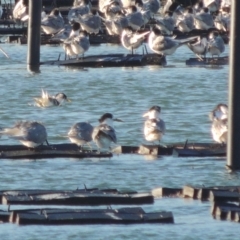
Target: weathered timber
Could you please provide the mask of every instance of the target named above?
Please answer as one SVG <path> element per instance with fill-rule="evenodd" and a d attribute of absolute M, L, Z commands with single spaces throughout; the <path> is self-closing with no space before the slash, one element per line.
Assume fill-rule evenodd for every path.
<path fill-rule="evenodd" d="M 55 60 L 43 62 L 40 64 L 45 65 L 53 65 L 71 67 L 132 67 L 137 66 L 156 65 L 165 66 L 166 64 L 166 58 L 157 54 L 108 54 L 104 55 L 97 55 L 87 56 L 79 59 L 59 60 Z"/>
<path fill-rule="evenodd" d="M 120 192 L 115 189 L 105 189 L 101 190 L 97 189 L 82 189 L 84 190 L 66 191 L 53 191 L 49 192 L 49 190 L 24 190 L 6 191 L 2 191 L 0 195 L 2 199 L 2 204 L 11 205 L 15 204 L 28 205 L 28 204 L 35 205 L 95 205 L 118 204 L 152 204 L 154 201 L 154 196 L 150 193 L 126 192 Z"/>
<path fill-rule="evenodd" d="M 225 57 L 218 57 L 208 58 L 204 58 L 201 60 L 198 58 L 191 58 L 187 60 L 186 61 L 186 65 L 193 66 L 198 66 L 215 65 L 228 65 L 229 63 L 229 57 L 227 56 L 223 56 Z"/>
<path fill-rule="evenodd" d="M 32 149 L 30 149 L 22 145 L 12 145 L 14 146 L 6 145 L 0 145 L 0 159 L 32 159 L 55 158 L 64 157 L 79 158 L 94 158 L 94 157 L 98 158 L 107 157 L 107 158 L 112 157 L 112 153 L 108 152 L 99 152 L 96 150 L 85 150 L 78 147 L 77 145 L 73 144 L 54 144 L 48 146 L 42 145 L 36 148 Z"/>
<path fill-rule="evenodd" d="M 236 219 L 236 213 L 240 213 L 240 207 L 237 205 L 232 203 L 220 202 L 214 202 L 211 209 L 212 216 L 217 219 L 224 220 L 237 221 L 238 223 L 238 219 Z"/>
<path fill-rule="evenodd" d="M 16 28 L 15 27 L 13 28 L 8 27 L 10 28 L 5 27 L 7 28 L 0 28 L 0 35 L 26 35 L 27 33 L 27 29 L 26 27 Z"/>
<path fill-rule="evenodd" d="M 1 222 L 4 223 L 9 221 L 10 213 L 10 212 L 0 210 L 0 224 Z"/>
<path fill-rule="evenodd" d="M 234 201 L 238 199 L 237 197 L 240 193 L 240 189 L 239 186 L 215 186 L 211 187 L 198 186 L 196 187 L 187 185 L 183 187 L 183 197 L 187 197 L 195 199 L 199 199 L 204 201 L 208 200 L 221 202 L 219 201 Z"/>
<path fill-rule="evenodd" d="M 131 153 L 137 154 L 139 149 L 139 147 L 135 146 L 118 146 L 112 150 L 112 153 L 119 154 L 133 154 Z"/>
<path fill-rule="evenodd" d="M 238 192 L 225 191 L 211 190 L 210 193 L 209 199 L 210 201 L 221 202 L 221 201 L 224 202 L 230 201 L 235 202 L 239 202 L 240 198 L 240 193 Z"/>
<path fill-rule="evenodd" d="M 95 44 L 102 44 L 106 43 L 115 44 L 120 44 L 120 40 L 119 36 L 114 36 L 103 34 L 100 34 L 96 35 L 89 35 L 89 38 L 90 44 L 94 45 Z M 27 36 L 26 36 L 24 31 L 16 30 L 18 31 L 13 30 L 16 28 L 14 28 L 8 32 L 7 30 L 6 33 L 0 29 L 0 34 L 17 35 L 18 33 L 18 35 L 22 33 L 23 35 L 18 36 L 17 42 L 20 44 L 27 44 Z M 57 45 L 62 44 L 62 41 L 60 39 L 56 39 L 52 38 L 52 35 L 41 34 L 41 45 Z"/>
<path fill-rule="evenodd" d="M 140 145 L 138 152 L 139 154 L 148 155 L 172 155 L 173 151 L 173 147 L 167 147 L 159 145 Z"/>
<path fill-rule="evenodd" d="M 210 157 L 217 156 L 219 157 L 226 156 L 226 145 L 219 144 L 199 143 L 187 143 L 187 142 L 184 144 L 173 144 L 173 154 L 174 156 L 183 157 Z"/>
<path fill-rule="evenodd" d="M 163 197 L 178 197 L 182 195 L 182 189 L 180 188 L 173 188 L 163 187 L 159 187 L 161 188 L 156 188 L 151 191 L 151 192 L 154 197 L 154 198 Z"/>
<path fill-rule="evenodd" d="M 173 213 L 169 212 L 157 212 L 145 213 L 144 209 L 138 208 L 122 208 L 118 209 L 55 209 L 19 210 L 21 211 L 16 210 L 12 211 L 10 218 L 12 222 L 22 225 L 33 224 L 40 224 L 49 225 L 53 224 L 57 225 L 70 224 L 127 224 L 140 223 L 138 224 L 147 223 L 174 223 Z"/>

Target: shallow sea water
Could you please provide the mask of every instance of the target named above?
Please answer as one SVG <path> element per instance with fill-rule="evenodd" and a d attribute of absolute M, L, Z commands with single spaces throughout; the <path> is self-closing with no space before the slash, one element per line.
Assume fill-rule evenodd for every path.
<path fill-rule="evenodd" d="M 97 68 L 75 69 L 53 66 L 40 66 L 40 74 L 33 74 L 27 71 L 26 61 L 27 51 L 27 46 L 14 44 L 1 44 L 1 47 L 11 56 L 9 60 L 0 54 L 0 92 L 1 102 L 0 109 L 1 117 L 0 126 L 11 126 L 18 120 L 37 120 L 43 122 L 47 128 L 49 143 L 66 143 L 70 141 L 65 137 L 72 124 L 81 121 L 88 121 L 96 126 L 98 118 L 105 112 L 112 112 L 115 117 L 122 118 L 124 122 L 115 124 L 119 145 L 138 145 L 144 142 L 142 131 L 143 121 L 142 114 L 153 105 L 160 105 L 162 109 L 162 117 L 166 123 L 167 130 L 161 144 L 168 144 L 178 142 L 211 142 L 209 112 L 220 102 L 227 103 L 228 77 L 229 66 L 199 68 L 186 66 L 185 60 L 194 56 L 188 48 L 184 46 L 178 49 L 175 54 L 167 58 L 168 65 L 164 68 L 159 66 L 108 68 Z M 154 159 L 144 156 L 127 154 L 125 155 L 115 155 L 109 159 L 80 159 L 62 158 L 38 160 L 1 160 L 0 177 L 0 189 L 70 189 L 83 188 L 83 183 L 89 187 L 108 188 L 116 188 L 120 190 L 127 190 L 148 191 L 157 187 L 181 187 L 187 184 L 211 186 L 216 185 L 240 185 L 240 173 L 229 173 L 225 168 L 227 158 L 179 158 L 172 156 L 162 156 Z M 143 209 L 148 212 L 161 210 L 172 211 L 174 216 L 175 224 L 115 225 L 57 226 L 19 226 L 11 224 L 0 224 L 0 239 L 97 239 L 197 239 L 239 239 L 239 225 L 232 222 L 214 220 L 210 214 L 211 203 L 173 198 L 158 198 L 153 205 L 142 205 Z M 33 98 L 41 95 L 41 89 L 45 89 L 51 93 L 63 92 L 73 101 L 60 107 L 43 109 L 33 106 Z M 96 46 L 92 46 L 86 55 L 109 53 L 128 53 L 122 46 L 103 44 Z M 41 61 L 53 60 L 58 58 L 59 53 L 63 53 L 62 46 L 41 46 Z M 18 144 L 18 142 L 1 137 L 1 144 Z M 7 209 L 5 205 L 0 209 Z M 13 209 L 20 206 L 12 206 Z"/>

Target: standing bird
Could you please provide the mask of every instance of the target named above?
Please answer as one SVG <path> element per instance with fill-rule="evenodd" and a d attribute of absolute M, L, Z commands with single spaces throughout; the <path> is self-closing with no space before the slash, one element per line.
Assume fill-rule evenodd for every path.
<path fill-rule="evenodd" d="M 225 144 L 227 143 L 228 127 L 228 106 L 225 104 L 220 103 L 211 111 L 209 115 L 210 119 L 212 122 L 211 131 L 214 142 L 215 141 L 219 143 Z"/>
<path fill-rule="evenodd" d="M 78 15 L 78 17 L 75 17 L 74 20 L 75 21 L 80 23 L 82 30 L 84 30 L 88 33 L 90 34 L 95 33 L 93 34 L 98 34 L 101 28 L 101 19 L 97 11 L 92 11 L 92 13 L 87 14 L 83 16 Z"/>
<path fill-rule="evenodd" d="M 90 123 L 86 122 L 79 122 L 75 124 L 70 128 L 70 129 L 68 133 L 69 140 L 73 143 L 78 144 L 76 145 L 81 146 L 85 144 L 89 144 L 92 140 L 93 127 Z"/>
<path fill-rule="evenodd" d="M 43 90 L 42 91 L 42 96 L 39 98 L 34 98 L 36 106 L 41 107 L 59 106 L 63 104 L 65 101 L 70 102 L 71 102 L 71 100 L 67 98 L 67 96 L 63 93 L 58 93 L 54 96 L 49 96 L 48 92 Z"/>
<path fill-rule="evenodd" d="M 147 119 L 144 124 L 144 136 L 146 140 L 152 142 L 156 141 L 160 141 L 162 138 L 162 137 L 166 130 L 165 123 L 160 117 L 161 109 L 161 107 L 157 106 L 152 106 L 148 111 L 148 112 L 143 115 L 143 117 L 147 117 Z"/>
<path fill-rule="evenodd" d="M 41 27 L 44 32 L 44 33 L 49 34 L 54 34 L 61 30 L 63 27 L 64 29 L 64 20 L 58 8 L 56 8 L 52 10 L 50 14 L 43 18 L 41 22 Z"/>
<path fill-rule="evenodd" d="M 170 37 L 166 37 L 162 35 L 160 30 L 156 27 L 154 27 L 149 35 L 148 40 L 149 48 L 154 52 L 161 55 L 170 55 L 174 53 L 178 47 L 182 46 L 182 45 L 187 43 L 197 38 L 198 37 L 194 37 L 178 40 Z"/>
<path fill-rule="evenodd" d="M 1 134 L 5 134 L 11 138 L 18 140 L 24 145 L 30 148 L 34 148 L 38 146 L 43 144 L 45 141 L 49 146 L 47 139 L 47 135 L 46 128 L 41 123 L 34 121 L 21 121 L 16 123 L 14 127 L 10 128 L 4 128 L 1 132 Z"/>
<path fill-rule="evenodd" d="M 156 18 L 156 23 L 158 27 L 163 33 L 167 35 L 171 35 L 172 34 L 175 27 L 175 20 L 174 20 L 172 12 L 168 12 L 170 11 L 166 12 L 164 17 L 162 18 Z"/>
<path fill-rule="evenodd" d="M 63 47 L 66 53 L 66 54 L 69 58 L 72 56 L 76 56 L 77 60 L 80 54 L 83 58 L 85 52 L 89 50 L 90 44 L 88 33 L 84 30 L 85 31 L 80 31 L 78 34 L 75 32 L 71 32 L 74 34 L 70 34 L 70 37 L 63 42 Z"/>
<path fill-rule="evenodd" d="M 197 57 L 201 60 L 203 60 L 202 55 L 205 59 L 206 57 L 206 56 L 208 49 L 208 42 L 206 37 L 202 36 L 201 36 L 199 37 L 198 37 L 197 41 L 193 43 L 191 43 L 191 42 L 187 44 L 187 45 L 191 51 L 195 53 Z"/>
<path fill-rule="evenodd" d="M 208 45 L 208 50 L 209 52 L 212 56 L 217 55 L 219 57 L 221 53 L 223 53 L 225 49 L 225 45 L 223 40 L 221 36 L 219 35 L 218 31 L 215 31 L 211 33 L 209 38 L 210 38 Z"/>
<path fill-rule="evenodd" d="M 132 56 L 133 54 L 133 49 L 137 49 L 142 43 L 144 41 L 145 37 L 149 32 L 150 31 L 143 33 L 134 33 L 132 28 L 130 27 L 128 27 L 124 29 L 121 36 L 121 42 L 124 48 L 125 48 L 132 51 Z"/>
<path fill-rule="evenodd" d="M 15 6 L 13 10 L 13 18 L 17 21 L 26 22 L 28 19 L 29 18 L 28 11 L 29 0 L 19 0 Z"/>
<path fill-rule="evenodd" d="M 202 8 L 204 9 L 200 9 L 202 10 L 194 16 L 194 20 L 196 29 L 205 30 L 207 30 L 211 28 L 214 28 L 214 24 L 213 17 L 209 12 L 208 8 Z"/>
<path fill-rule="evenodd" d="M 131 26 L 134 30 L 138 31 L 145 23 L 142 13 L 138 11 L 136 6 L 134 5 L 127 8 L 128 13 L 126 14 L 126 18 L 127 16 L 129 26 Z"/>
<path fill-rule="evenodd" d="M 179 16 L 177 20 L 176 25 L 179 30 L 184 33 L 192 31 L 194 28 L 194 24 L 193 9 L 190 7 L 185 10 L 183 15 Z"/>
<path fill-rule="evenodd" d="M 90 7 L 89 3 L 90 4 L 89 0 L 84 0 L 78 5 L 74 6 L 69 10 L 67 18 L 68 18 L 68 21 L 70 21 L 74 18 L 79 16 L 77 15 L 83 16 L 90 13 Z"/>
<path fill-rule="evenodd" d="M 92 138 L 94 142 L 95 142 L 99 149 L 103 148 L 104 149 L 110 149 L 110 146 L 112 142 L 116 144 L 117 142 L 116 132 L 115 131 L 113 127 L 113 121 L 122 121 L 119 119 L 114 119 L 112 114 L 110 113 L 104 113 L 99 120 L 99 124 L 100 123 L 96 128 L 95 126 L 92 134 Z"/>

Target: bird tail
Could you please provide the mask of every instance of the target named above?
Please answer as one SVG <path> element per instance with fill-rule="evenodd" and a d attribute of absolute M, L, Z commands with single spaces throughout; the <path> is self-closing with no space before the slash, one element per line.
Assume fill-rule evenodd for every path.
<path fill-rule="evenodd" d="M 181 43 L 179 44 L 185 44 L 197 39 L 199 36 L 193 36 L 195 37 L 191 37 L 183 39 L 177 40 Z"/>

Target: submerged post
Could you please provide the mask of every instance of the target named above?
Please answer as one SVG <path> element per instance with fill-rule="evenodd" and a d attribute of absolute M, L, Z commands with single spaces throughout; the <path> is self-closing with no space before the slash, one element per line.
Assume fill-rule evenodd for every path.
<path fill-rule="evenodd" d="M 29 10 L 28 31 L 28 49 L 27 60 L 28 70 L 35 72 L 39 72 L 40 58 L 40 46 L 41 42 L 40 37 L 41 17 L 42 7 L 42 0 L 29 0 Z"/>
<path fill-rule="evenodd" d="M 240 23 L 240 13 L 239 15 L 240 7 L 240 0 L 236 0 L 231 2 L 231 19 L 230 42 L 230 61 L 229 84 L 229 93 L 228 104 L 229 108 L 228 127 L 228 132 L 227 155 L 227 166 L 231 169 L 235 170 L 240 168 L 240 68 L 239 70 L 240 62 L 240 33 L 239 29 Z"/>

